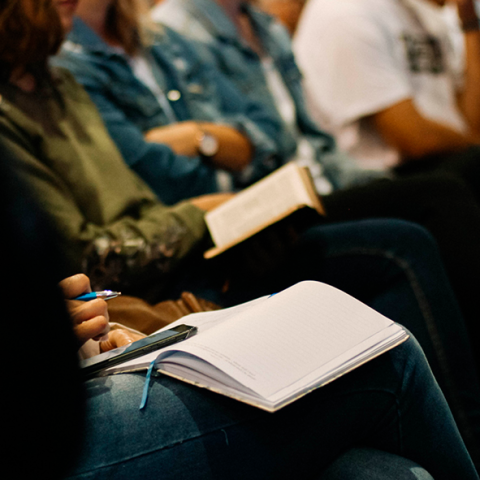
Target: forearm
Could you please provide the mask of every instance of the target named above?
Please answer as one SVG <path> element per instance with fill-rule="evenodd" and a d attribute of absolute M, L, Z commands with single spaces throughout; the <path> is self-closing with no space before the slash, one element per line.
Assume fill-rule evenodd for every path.
<path fill-rule="evenodd" d="M 459 12 L 460 22 L 464 31 L 465 58 L 466 62 L 464 82 L 463 88 L 459 95 L 458 99 L 459 107 L 463 114 L 471 130 L 475 134 L 480 134 L 480 36 L 479 21 L 477 17 L 472 2 L 465 2 L 465 6 L 459 7 Z"/>
<path fill-rule="evenodd" d="M 62 236 L 62 245 L 72 272 L 81 271 L 87 274 L 91 279 L 94 291 L 109 288 L 131 293 L 140 292 L 145 286 L 166 284 L 181 262 L 193 252 L 199 249 L 205 234 L 206 229 L 202 211 L 192 205 L 185 204 L 181 209 L 164 209 L 160 207 L 144 205 L 144 211 L 137 212 L 140 218 L 131 217 L 126 214 L 116 221 L 103 225 L 99 225 L 84 217 L 80 212 L 70 209 L 68 220 L 56 203 L 50 203 L 49 199 L 43 197 L 42 202 Z"/>
<path fill-rule="evenodd" d="M 476 138 L 464 135 L 435 122 L 426 121 L 422 126 L 421 130 L 417 131 L 415 135 L 410 138 L 408 142 L 400 142 L 396 144 L 395 139 L 390 142 L 399 149 L 402 159 L 405 161 L 421 159 L 430 155 L 449 153 L 462 150 L 476 143 Z"/>
<path fill-rule="evenodd" d="M 96 234 L 92 239 L 91 230 L 87 236 L 90 240 L 82 250 L 82 271 L 91 277 L 93 289 L 114 288 L 124 291 L 136 296 L 142 296 L 143 287 L 166 285 L 179 264 L 194 251 L 198 251 L 205 236 L 206 229 L 202 211 L 192 205 L 186 203 L 167 212 L 153 207 L 146 207 L 150 212 L 140 213 L 141 219 L 125 218 L 102 228 L 93 225 Z"/>
<path fill-rule="evenodd" d="M 146 141 L 168 145 L 177 155 L 182 155 L 190 157 L 195 157 L 199 155 L 199 140 L 203 132 L 209 133 L 215 136 L 218 142 L 218 152 L 208 160 L 215 167 L 230 171 L 239 171 L 246 167 L 250 162 L 252 158 L 253 150 L 248 138 L 231 126 L 211 123 L 199 123 L 191 121 L 159 127 L 148 131 L 144 135 Z"/>
<path fill-rule="evenodd" d="M 135 122 L 131 120 L 119 106 L 104 94 L 109 85 L 100 84 L 87 84 L 87 91 L 94 102 L 110 135 L 128 166 L 147 183 L 161 201 L 169 206 L 191 197 L 216 192 L 219 188 L 217 184 L 217 174 L 214 168 L 206 164 L 197 156 L 178 155 L 169 145 L 174 141 L 179 148 L 184 142 L 185 137 L 183 129 L 188 129 L 193 122 L 182 122 L 163 127 L 164 136 L 159 142 L 151 141 L 146 141 L 145 134 Z M 163 129 L 159 129 L 156 133 L 160 133 Z"/>
<path fill-rule="evenodd" d="M 413 160 L 436 154 L 449 153 L 466 148 L 479 142 L 474 135 L 465 135 L 435 121 L 426 118 L 418 112 L 412 100 L 408 99 L 373 115 L 369 119 L 382 138 L 399 152 L 403 160 Z"/>
<path fill-rule="evenodd" d="M 29 186 L 56 227 L 61 237 L 61 246 L 70 266 L 71 273 L 81 271 L 88 272 L 97 282 L 94 288 L 112 286 L 111 280 L 118 285 L 148 282 L 149 278 L 166 278 L 181 260 L 198 247 L 204 237 L 206 229 L 202 211 L 187 202 L 170 207 L 157 202 L 152 192 L 138 179 L 136 187 L 120 175 L 117 179 L 119 191 L 135 191 L 135 195 L 110 195 L 91 199 L 96 203 L 99 219 L 92 218 L 79 205 L 78 199 L 73 195 L 70 187 L 57 173 L 31 154 L 19 143 L 8 138 L 2 138 L 3 142 L 12 153 L 16 161 L 13 167 L 18 176 Z M 137 179 L 127 171 L 129 179 Z"/>
<path fill-rule="evenodd" d="M 200 128 L 205 132 L 215 136 L 218 140 L 219 144 L 219 148 L 218 153 L 211 158 L 211 163 L 217 167 L 229 171 L 241 171 L 250 164 L 253 156 L 253 148 L 247 137 L 234 128 L 227 125 L 221 125 L 210 123 L 199 123 Z"/>

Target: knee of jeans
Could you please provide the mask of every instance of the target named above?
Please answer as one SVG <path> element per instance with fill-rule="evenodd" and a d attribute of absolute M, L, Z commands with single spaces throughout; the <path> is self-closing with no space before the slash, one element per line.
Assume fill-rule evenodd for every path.
<path fill-rule="evenodd" d="M 425 355 L 422 348 L 419 343 L 415 337 L 407 328 L 403 327 L 409 336 L 409 338 L 391 351 L 395 355 L 397 355 L 405 361 L 415 364 L 425 361 Z"/>
<path fill-rule="evenodd" d="M 337 459 L 321 476 L 321 480 L 430 480 L 434 478 L 424 469 L 413 461 L 397 455 L 371 448 L 352 448 Z"/>
<path fill-rule="evenodd" d="M 412 474 L 414 474 L 416 479 L 419 480 L 434 480 L 433 478 L 427 471 L 420 467 L 413 467 L 411 470 Z"/>
<path fill-rule="evenodd" d="M 409 337 L 408 339 L 390 351 L 391 358 L 396 371 L 400 374 L 404 381 L 409 381 L 409 377 L 412 375 L 419 374 L 425 372 L 425 366 L 429 366 L 423 350 L 418 341 L 410 331 L 404 327 Z"/>
<path fill-rule="evenodd" d="M 430 232 L 424 227 L 417 223 L 409 221 L 397 219 L 392 219 L 388 221 L 388 228 L 383 228 L 383 235 L 388 236 L 393 245 L 399 249 L 413 252 L 416 256 L 420 253 L 436 251 L 438 249 L 436 240 Z"/>
<path fill-rule="evenodd" d="M 410 337 L 406 341 L 394 348 L 390 352 L 392 365 L 397 374 L 399 382 L 401 386 L 399 391 L 401 396 L 409 392 L 409 395 L 421 395 L 422 399 L 428 402 L 428 398 L 435 398 L 437 394 L 437 384 L 430 367 L 428 361 L 422 348 L 416 339 L 410 331 L 406 330 Z"/>

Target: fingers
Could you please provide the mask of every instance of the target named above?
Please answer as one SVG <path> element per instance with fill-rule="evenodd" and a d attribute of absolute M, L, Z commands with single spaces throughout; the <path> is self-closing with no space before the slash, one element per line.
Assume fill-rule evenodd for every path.
<path fill-rule="evenodd" d="M 105 352 L 115 348 L 121 347 L 130 344 L 135 341 L 145 337 L 145 335 L 136 334 L 127 330 L 123 329 L 117 329 L 109 332 L 108 336 L 108 340 L 100 342 L 100 351 Z"/>
<path fill-rule="evenodd" d="M 81 344 L 90 339 L 94 339 L 98 340 L 109 331 L 109 317 L 107 303 L 101 299 L 97 299 L 87 302 L 83 302 L 72 300 L 67 300 L 66 304 L 72 319 L 75 334 Z"/>
<path fill-rule="evenodd" d="M 100 299 L 96 299 L 88 302 L 83 302 L 71 300 L 67 301 L 67 307 L 69 311 L 74 324 L 79 324 L 92 318 L 99 316 L 104 316 L 109 321 L 108 307 L 106 301 Z"/>
<path fill-rule="evenodd" d="M 82 274 L 79 274 L 72 276 L 65 279 L 60 282 L 59 285 L 63 292 L 65 298 L 70 299 L 74 298 L 84 293 L 91 292 L 90 280 L 86 275 Z"/>
<path fill-rule="evenodd" d="M 103 316 L 97 316 L 81 323 L 78 325 L 74 326 L 74 331 L 77 338 L 80 344 L 83 345 L 87 341 L 91 339 L 102 335 L 108 332 L 109 327 L 108 320 Z"/>
<path fill-rule="evenodd" d="M 199 208 L 205 211 L 209 211 L 215 208 L 230 199 L 235 195 L 231 193 L 216 193 L 214 194 L 208 194 L 197 197 L 190 199 L 190 202 Z"/>
<path fill-rule="evenodd" d="M 84 302 L 73 300 L 76 297 L 84 293 L 91 292 L 91 287 L 89 278 L 83 274 L 77 274 L 61 281 L 59 285 L 66 300 L 66 305 L 74 326 L 74 332 L 80 344 L 83 345 L 87 340 L 94 339 L 99 340 L 109 332 L 109 317 L 107 305 L 105 301 L 100 299 Z"/>

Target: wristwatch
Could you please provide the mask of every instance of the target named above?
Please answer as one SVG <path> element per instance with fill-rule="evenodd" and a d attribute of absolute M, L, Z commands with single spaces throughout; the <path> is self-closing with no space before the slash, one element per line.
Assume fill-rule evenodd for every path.
<path fill-rule="evenodd" d="M 219 143 L 217 138 L 213 135 L 207 132 L 201 131 L 197 138 L 197 149 L 199 154 L 203 157 L 210 158 L 214 156 L 218 152 L 219 148 Z"/>

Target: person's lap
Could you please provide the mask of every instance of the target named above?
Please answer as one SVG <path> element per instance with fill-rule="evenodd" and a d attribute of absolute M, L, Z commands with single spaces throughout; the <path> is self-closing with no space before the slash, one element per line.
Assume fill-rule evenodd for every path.
<path fill-rule="evenodd" d="M 412 160 L 405 162 L 394 169 L 395 175 L 399 178 L 414 178 L 419 175 L 432 177 L 445 176 L 457 179 L 466 184 L 479 202 L 480 200 L 480 146 L 471 146 L 471 147 L 454 152 L 442 154 L 433 154 L 420 159 Z"/>
<path fill-rule="evenodd" d="M 410 329 L 419 340 L 434 368 L 438 366 L 432 344 L 442 345 L 447 339 L 451 349 L 466 348 L 468 358 L 468 344 L 460 311 L 452 293 L 434 242 L 425 230 L 414 224 L 398 220 L 378 219 L 313 226 L 303 234 L 288 260 L 281 264 L 269 275 L 259 280 L 253 278 L 241 287 L 222 292 L 222 284 L 217 275 L 209 276 L 204 263 L 175 286 L 178 291 L 169 292 L 173 299 L 181 290 L 190 290 L 223 306 L 235 305 L 263 295 L 267 295 L 303 280 L 316 280 L 330 284 L 354 296 L 386 316 Z"/>
<path fill-rule="evenodd" d="M 253 280 L 241 289 L 232 289 L 226 293 L 221 293 L 221 286 L 206 275 L 203 267 L 178 287 L 182 290 L 189 290 L 225 306 L 237 304 L 287 287 L 293 283 L 304 279 L 322 281 L 349 293 L 393 320 L 407 327 L 418 339 L 448 400 L 472 454 L 477 458 L 480 423 L 480 390 L 471 351 L 462 316 L 448 282 L 433 239 L 423 228 L 408 222 L 387 219 L 321 225 L 309 229 L 301 238 L 292 254 L 291 258 L 270 275 L 260 281 Z"/>
<path fill-rule="evenodd" d="M 367 446 L 404 456 L 424 467 L 437 479 L 458 478 L 477 478 L 440 391 L 416 342 L 411 340 L 274 414 L 267 413 L 219 395 L 164 377 L 153 380 L 145 410 L 138 411 L 145 375 L 120 375 L 87 381 L 87 425 L 85 448 L 72 478 L 160 478 L 164 479 L 195 478 L 310 478 L 320 474 L 334 459 L 353 446 Z"/>

